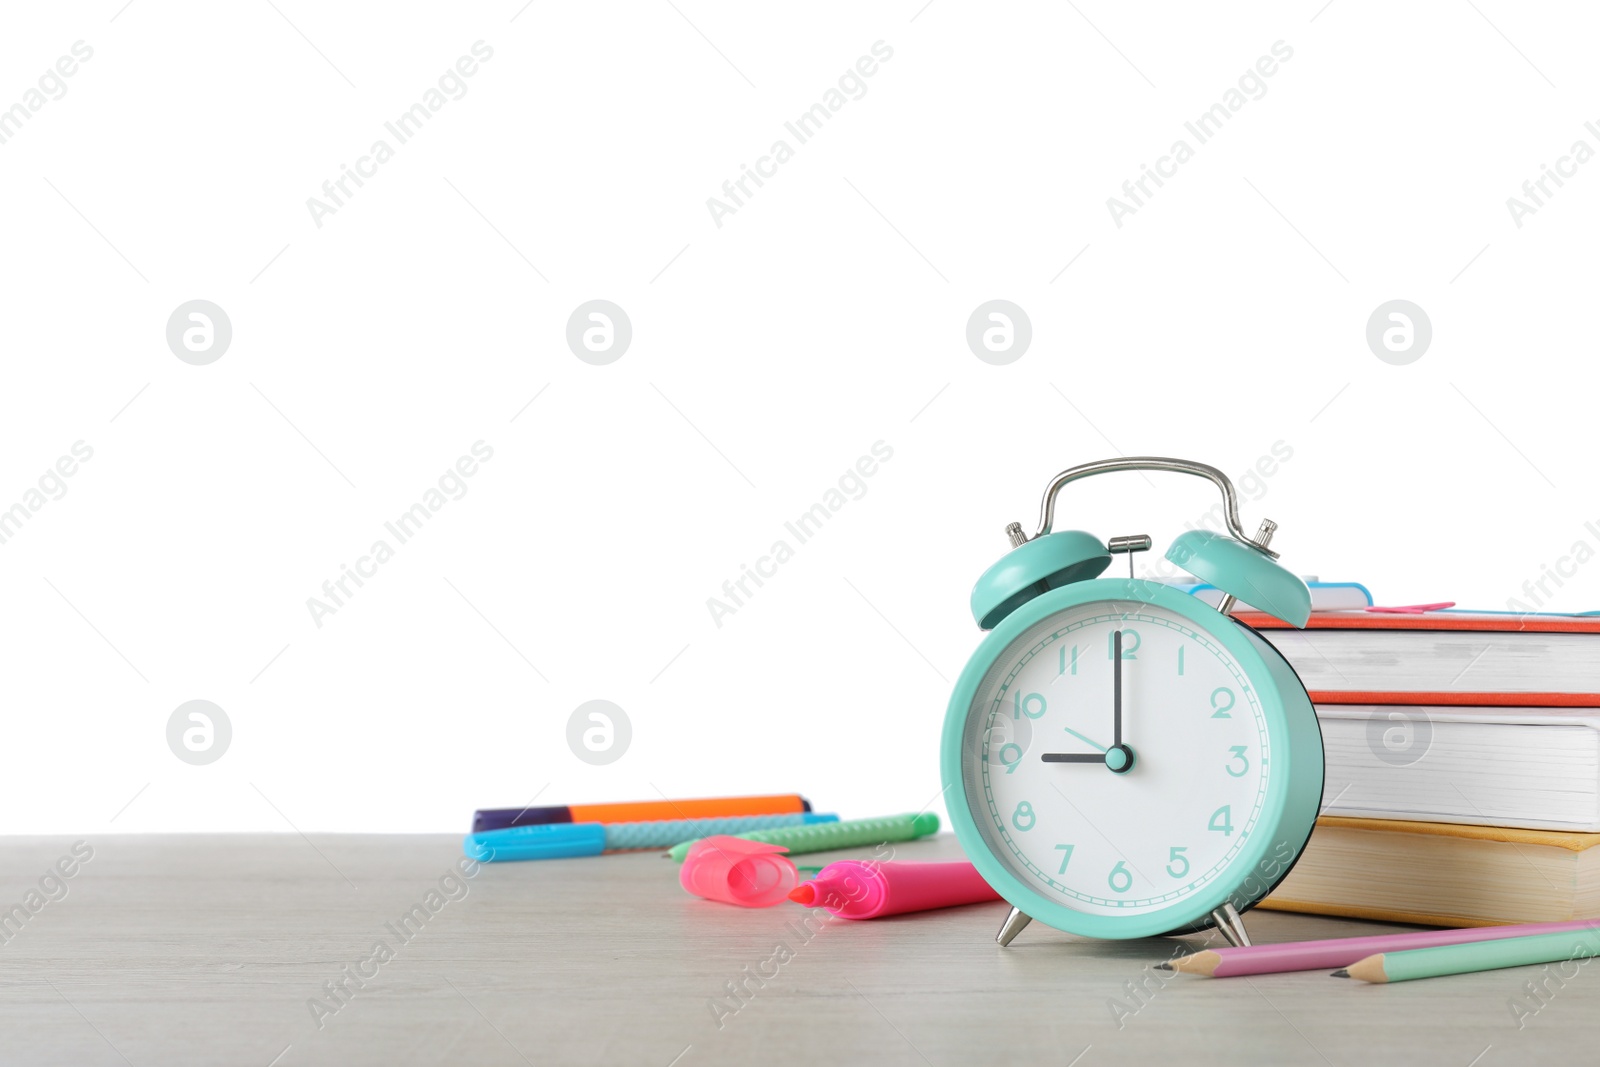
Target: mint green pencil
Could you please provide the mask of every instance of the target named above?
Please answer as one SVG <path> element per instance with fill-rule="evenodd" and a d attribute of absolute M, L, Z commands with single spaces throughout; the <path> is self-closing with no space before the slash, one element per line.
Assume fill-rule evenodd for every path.
<path fill-rule="evenodd" d="M 1372 983 L 1387 983 L 1521 966 L 1534 965 L 1600 956 L 1600 919 L 1595 925 L 1584 931 L 1527 936 L 1369 955 L 1346 968 L 1332 972 L 1333 976 L 1358 979 Z"/>
<path fill-rule="evenodd" d="M 743 839 L 785 846 L 791 855 L 818 852 L 920 838 L 937 832 L 940 824 L 937 814 L 922 813 L 755 831 L 732 835 Z M 679 843 L 666 854 L 672 859 L 681 863 L 694 843 L 700 839 Z"/>

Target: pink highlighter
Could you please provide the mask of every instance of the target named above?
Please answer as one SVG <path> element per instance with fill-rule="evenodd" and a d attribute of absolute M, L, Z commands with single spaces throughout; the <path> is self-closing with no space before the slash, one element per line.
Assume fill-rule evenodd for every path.
<path fill-rule="evenodd" d="M 882 862 L 840 861 L 823 868 L 812 881 L 801 884 L 787 895 L 790 899 L 807 907 L 824 907 L 835 916 L 859 920 L 1001 899 L 969 862 Z"/>

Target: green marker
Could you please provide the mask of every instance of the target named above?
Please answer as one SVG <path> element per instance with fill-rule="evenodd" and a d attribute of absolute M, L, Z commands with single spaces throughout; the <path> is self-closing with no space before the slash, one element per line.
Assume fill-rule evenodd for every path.
<path fill-rule="evenodd" d="M 785 846 L 791 855 L 818 852 L 920 838 L 937 832 L 940 824 L 938 815 L 925 812 L 870 819 L 854 820 L 743 833 L 731 836 L 758 842 Z M 693 844 L 700 839 L 679 843 L 666 854 L 675 861 L 682 862 Z"/>

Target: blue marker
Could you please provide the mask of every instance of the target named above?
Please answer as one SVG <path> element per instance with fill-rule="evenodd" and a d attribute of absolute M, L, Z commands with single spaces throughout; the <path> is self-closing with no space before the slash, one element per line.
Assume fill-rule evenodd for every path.
<path fill-rule="evenodd" d="M 673 847 L 679 843 L 704 837 L 839 821 L 836 814 L 803 813 L 621 823 L 562 823 L 521 826 L 468 834 L 464 840 L 464 853 L 472 859 L 487 862 L 596 856 L 606 851 Z"/>

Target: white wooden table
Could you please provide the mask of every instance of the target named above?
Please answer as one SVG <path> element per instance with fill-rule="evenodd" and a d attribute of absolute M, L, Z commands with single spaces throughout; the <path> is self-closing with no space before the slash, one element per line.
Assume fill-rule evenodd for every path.
<path fill-rule="evenodd" d="M 94 857 L 26 909 L 27 894 L 72 846 L 71 838 L 0 839 L 0 908 L 25 907 L 5 925 L 0 952 L 0 1064 L 91 1065 L 622 1064 L 662 1067 L 707 1064 L 898 1065 L 1196 1063 L 1504 1065 L 1600 1063 L 1600 963 L 1588 964 L 1519 1029 L 1508 1004 L 1539 971 L 1527 968 L 1375 988 L 1314 973 L 1227 980 L 1153 976 L 1146 966 L 1171 954 L 1171 941 L 1091 943 L 1034 924 L 1007 950 L 992 941 L 1006 908 L 1000 903 L 855 924 L 839 921 L 795 926 L 808 912 L 795 906 L 750 911 L 691 898 L 677 885 L 677 866 L 653 854 L 483 866 L 472 880 L 440 884 L 460 857 L 459 836 L 110 836 L 89 841 Z M 1256 911 L 1246 918 L 1256 942 L 1377 932 L 1377 925 Z M 898 846 L 899 859 L 958 858 L 953 837 Z M 344 1004 L 329 998 L 326 984 L 346 981 Z M 394 932 L 416 904 L 416 912 L 404 940 Z M 370 963 L 379 940 L 393 958 Z M 728 1000 L 729 983 L 745 988 L 742 1000 Z M 359 989 L 345 967 L 366 972 Z"/>

